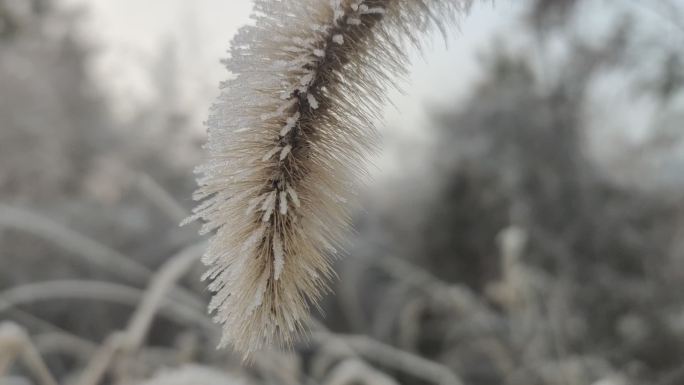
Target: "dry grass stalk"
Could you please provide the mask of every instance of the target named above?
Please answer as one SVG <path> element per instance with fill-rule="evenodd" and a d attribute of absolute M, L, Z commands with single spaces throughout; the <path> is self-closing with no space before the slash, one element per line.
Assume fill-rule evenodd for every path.
<path fill-rule="evenodd" d="M 398 385 L 398 382 L 387 375 L 374 369 L 366 364 L 362 361 L 354 359 L 347 359 L 336 366 L 331 372 L 324 383 L 326 385 L 340 385 L 359 384 L 392 385 Z"/>
<path fill-rule="evenodd" d="M 42 385 L 59 385 L 54 378 L 26 332 L 22 327 L 10 322 L 0 323 L 0 378 L 4 375 L 15 358 L 20 357 L 38 380 L 38 383 Z"/>
<path fill-rule="evenodd" d="M 140 284 L 146 283 L 153 273 L 149 269 L 132 258 L 110 248 L 105 245 L 51 220 L 44 216 L 30 210 L 23 208 L 5 205 L 0 203 L 0 227 L 6 227 L 29 233 L 55 243 L 87 263 L 97 266 L 124 279 Z M 174 288 L 172 294 L 185 303 L 198 309 L 204 308 L 202 303 L 195 294 L 183 288 Z"/>
<path fill-rule="evenodd" d="M 205 248 L 204 244 L 198 244 L 187 247 L 173 256 L 162 266 L 157 274 L 152 279 L 145 293 L 136 310 L 130 319 L 126 330 L 112 334 L 95 355 L 84 370 L 78 383 L 80 385 L 93 385 L 98 384 L 117 355 L 124 352 L 130 355 L 136 352 L 142 345 L 156 313 L 162 308 L 166 296 L 176 283 L 190 268 L 199 258 L 201 251 Z"/>
<path fill-rule="evenodd" d="M 43 216 L 27 209 L 0 204 L 0 227 L 7 227 L 30 233 L 52 242 L 75 254 L 75 256 L 82 257 L 87 263 L 99 266 L 107 271 L 135 282 L 146 282 L 150 275 L 150 271 L 145 267 L 134 260 L 70 229 L 54 222 Z"/>
<path fill-rule="evenodd" d="M 199 258 L 206 246 L 203 242 L 186 248 L 168 260 L 159 271 L 152 279 L 146 292 L 138 307 L 130 320 L 127 328 L 128 348 L 133 351 L 138 350 L 142 345 L 151 325 L 155 315 L 163 305 L 166 296 L 171 290 L 176 283 L 195 263 L 198 263 Z"/>
<path fill-rule="evenodd" d="M 186 365 L 178 368 L 161 370 L 148 380 L 144 381 L 139 385 L 248 385 L 251 383 L 240 375 L 227 372 L 220 371 L 210 367 L 193 364 L 194 365 Z"/>
<path fill-rule="evenodd" d="M 356 183 L 365 177 L 364 156 L 375 147 L 376 133 L 373 124 L 381 115 L 387 88 L 393 86 L 396 78 L 407 73 L 407 42 L 419 46 L 418 34 L 452 20 L 468 7 L 470 0 L 256 0 L 255 5 L 255 25 L 242 28 L 234 39 L 227 67 L 237 77 L 223 85 L 224 91 L 209 119 L 208 162 L 197 170 L 201 174 L 196 199 L 203 201 L 189 220 L 204 219 L 203 233 L 215 232 L 204 259 L 209 268 L 210 289 L 216 294 L 209 308 L 216 313 L 216 321 L 225 325 L 221 345 L 229 345 L 246 355 L 268 345 L 290 346 L 296 336 L 305 330 L 309 317 L 309 304 L 317 304 L 332 274 L 328 258 L 342 246 L 349 219 L 348 199 L 353 198 Z"/>
<path fill-rule="evenodd" d="M 149 174 L 142 172 L 138 172 L 136 175 L 136 185 L 142 194 L 148 198 L 149 202 L 158 207 L 161 212 L 168 216 L 170 220 L 177 222 L 182 221 L 187 215 L 187 210 L 173 197 L 171 193 L 162 186 L 153 178 Z"/>
<path fill-rule="evenodd" d="M 87 299 L 112 302 L 127 305 L 137 305 L 144 294 L 142 290 L 124 285 L 100 281 L 80 280 L 55 280 L 22 285 L 0 292 L 0 313 L 11 309 L 18 305 L 53 299 Z M 205 315 L 197 310 L 184 304 L 165 298 L 161 313 L 172 320 L 197 326 L 210 333 L 214 331 L 215 327 Z"/>
<path fill-rule="evenodd" d="M 317 321 L 313 321 L 316 330 L 313 334 L 313 339 L 320 344 L 340 353 L 359 358 L 363 358 L 369 361 L 374 361 L 388 368 L 403 372 L 437 385 L 463 385 L 463 381 L 448 367 L 441 364 L 383 343 L 367 336 L 338 334 L 332 333 Z"/>
<path fill-rule="evenodd" d="M 379 342 L 364 336 L 344 336 L 344 343 L 346 344 L 370 361 L 375 361 L 381 364 L 427 380 L 439 385 L 464 385 L 463 381 L 449 368 L 436 362 L 431 361 L 421 357 Z"/>
<path fill-rule="evenodd" d="M 59 332 L 48 332 L 34 335 L 33 338 L 36 347 L 41 355 L 58 354 L 64 354 L 81 362 L 83 362 L 90 358 L 96 349 L 96 345 L 89 341 L 67 333 Z"/>

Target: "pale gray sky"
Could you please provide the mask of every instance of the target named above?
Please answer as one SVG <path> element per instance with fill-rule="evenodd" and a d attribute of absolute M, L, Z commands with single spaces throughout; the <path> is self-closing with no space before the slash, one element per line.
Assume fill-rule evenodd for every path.
<path fill-rule="evenodd" d="M 252 2 L 247 0 L 59 0 L 64 6 L 83 6 L 88 12 L 81 25 L 82 36 L 98 48 L 91 66 L 93 74 L 113 101 L 112 105 L 122 119 L 133 116 L 135 111 L 155 103 L 159 96 L 154 83 L 154 70 L 165 45 L 171 44 L 177 51 L 180 94 L 178 105 L 192 115 L 191 127 L 201 131 L 208 107 L 218 94 L 217 84 L 229 76 L 218 60 L 224 58 L 232 37 L 239 27 L 248 23 Z M 375 162 L 388 174 L 405 167 L 396 160 L 405 159 L 400 142 L 425 143 L 430 140 L 428 131 L 424 130 L 426 118 L 424 108 L 426 104 L 453 103 L 456 98 L 465 96 L 480 75 L 477 54 L 487 49 L 496 35 L 505 36 L 508 49 L 515 49 L 517 39 L 523 43 L 527 37 L 521 32 L 519 15 L 526 1 L 519 0 L 476 2 L 471 13 L 448 38 L 448 50 L 439 36 L 435 36 L 422 57 L 415 55 L 406 94 L 392 93 L 392 102 L 398 108 L 388 107 L 384 127 L 386 144 L 383 152 Z M 662 28 L 661 38 L 672 40 L 672 44 L 684 44 L 681 31 L 654 2 L 647 5 L 637 0 L 620 0 L 609 4 L 620 4 L 638 14 L 644 25 Z M 597 1 L 584 3 L 592 10 L 583 14 L 592 16 L 582 20 L 582 28 L 597 36 L 609 25 L 608 21 L 615 12 L 607 12 L 605 6 L 609 2 Z M 626 123 L 644 120 L 646 115 L 629 100 L 629 113 L 622 114 Z M 608 96 L 617 103 L 616 87 L 607 84 Z M 684 4 L 684 0 L 676 0 L 675 4 Z M 624 131 L 625 125 L 617 129 Z"/>
<path fill-rule="evenodd" d="M 163 45 L 170 41 L 178 51 L 182 90 L 188 103 L 204 112 L 215 95 L 218 82 L 226 77 L 226 72 L 218 61 L 226 55 L 230 40 L 239 27 L 247 22 L 252 2 L 244 0 L 59 0 L 66 6 L 81 6 L 87 11 L 81 26 L 84 37 L 98 47 L 92 66 L 95 76 L 106 84 L 105 90 L 114 98 L 118 111 L 125 116 L 140 106 L 152 102 L 157 95 L 151 84 L 150 71 L 158 61 Z"/>
<path fill-rule="evenodd" d="M 204 111 L 209 102 L 215 95 L 218 82 L 226 78 L 226 72 L 218 60 L 224 57 L 231 38 L 238 28 L 249 21 L 251 0 L 59 0 L 66 6 L 84 6 L 88 12 L 81 25 L 84 37 L 99 47 L 92 66 L 96 76 L 108 84 L 106 88 L 115 98 L 122 114 L 153 100 L 156 96 L 150 86 L 149 69 L 158 59 L 163 44 L 173 38 L 181 55 L 180 69 L 183 77 L 184 89 L 190 99 Z M 452 34 L 447 51 L 441 39 L 436 38 L 432 47 L 427 49 L 424 60 L 417 58 L 411 80 L 411 96 L 405 97 L 395 96 L 407 112 L 412 111 L 417 99 L 428 99 L 438 90 L 458 91 L 464 89 L 463 82 L 471 82 L 477 71 L 474 54 L 477 48 L 485 45 L 495 31 L 504 28 L 508 21 L 513 20 L 512 13 L 521 8 L 512 2 L 501 2 L 496 9 L 488 3 L 479 4 L 463 23 L 460 30 Z"/>
<path fill-rule="evenodd" d="M 157 97 L 151 71 L 159 59 L 163 45 L 171 40 L 178 51 L 182 106 L 189 108 L 193 121 L 192 126 L 201 131 L 208 107 L 216 96 L 218 82 L 227 78 L 227 72 L 219 62 L 226 54 L 231 38 L 240 26 L 248 23 L 252 2 L 245 0 L 59 0 L 66 6 L 82 6 L 88 11 L 81 25 L 82 35 L 98 47 L 92 65 L 93 73 L 113 101 L 113 105 L 121 118 L 132 117 L 136 110 L 154 103 Z M 449 35 L 448 50 L 441 36 L 435 36 L 422 57 L 416 54 L 406 94 L 392 93 L 392 101 L 399 108 L 387 107 L 385 127 L 391 128 L 391 135 L 384 135 L 388 141 L 429 141 L 424 129 L 424 106 L 426 102 L 446 103 L 446 100 L 435 100 L 436 95 L 450 100 L 464 94 L 479 75 L 476 52 L 486 47 L 495 33 L 508 29 L 515 32 L 515 14 L 521 11 L 521 1 L 500 1 L 495 7 L 489 2 L 478 3 L 459 28 Z M 389 143 L 374 162 L 390 173 L 390 166 L 403 167 L 394 161 L 401 146 Z"/>

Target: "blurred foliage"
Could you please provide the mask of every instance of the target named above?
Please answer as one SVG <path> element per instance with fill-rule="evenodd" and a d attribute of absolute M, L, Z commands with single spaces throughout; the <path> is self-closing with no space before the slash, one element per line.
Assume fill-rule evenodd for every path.
<path fill-rule="evenodd" d="M 169 254 L 196 237 L 191 229 L 178 229 L 179 216 L 170 215 L 158 196 L 159 184 L 183 201 L 187 201 L 194 185 L 186 163 L 179 161 L 178 156 L 197 145 L 180 125 L 188 125 L 181 112 L 161 107 L 143 111 L 131 121 L 121 121 L 112 113 L 104 96 L 89 71 L 89 61 L 95 47 L 83 41 L 76 32 L 76 26 L 83 14 L 78 11 L 67 11 L 43 0 L 23 1 L 1 0 L 0 14 L 7 19 L 4 37 L 0 43 L 0 114 L 3 118 L 0 135 L 0 203 L 30 208 L 107 246 L 120 250 L 149 266 L 157 266 Z M 5 289 L 28 282 L 83 277 L 94 279 L 113 280 L 114 276 L 71 256 L 72 251 L 62 249 L 44 235 L 28 233 L 11 228 L 0 228 L 0 288 Z M 40 304 L 32 310 L 61 326 L 78 330 L 79 335 L 101 338 L 125 318 L 130 309 L 95 303 L 90 309 L 90 318 L 85 318 L 65 309 L 62 303 Z M 173 83 L 175 77 L 170 72 L 167 82 Z M 178 146 L 181 135 L 186 145 Z M 151 127 L 155 128 L 155 137 L 150 136 Z M 94 318 L 102 321 L 94 325 Z"/>
<path fill-rule="evenodd" d="M 629 164 L 607 164 L 591 153 L 592 126 L 590 111 L 613 107 L 608 100 L 602 105 L 590 105 L 593 82 L 612 73 L 637 68 L 652 57 L 632 61 L 644 43 L 631 16 L 619 17 L 611 34 L 602 40 L 584 37 L 573 25 L 582 2 L 537 1 L 529 16 L 535 44 L 513 53 L 499 43 L 482 59 L 485 75 L 466 102 L 453 108 L 433 110 L 436 143 L 426 151 L 430 158 L 421 173 L 390 182 L 390 191 L 398 186 L 435 185 L 429 199 L 415 200 L 415 190 L 408 187 L 368 215 L 384 218 L 378 222 L 359 221 L 370 249 L 357 252 L 367 259 L 398 257 L 412 262 L 446 284 L 466 286 L 490 310 L 470 307 L 451 309 L 416 287 L 407 287 L 406 280 L 353 258 L 340 280 L 340 312 L 359 315 L 350 319 L 353 326 L 390 343 L 401 343 L 412 333 L 410 349 L 456 368 L 467 384 L 593 384 L 602 379 L 611 384 L 678 383 L 684 351 L 680 320 L 683 300 L 681 245 L 681 178 L 674 189 L 662 179 L 645 177 Z M 682 104 L 668 104 L 682 95 L 681 85 L 673 73 L 682 70 L 673 60 L 682 50 L 662 44 L 658 46 L 665 61 L 657 79 L 649 78 L 652 88 L 638 90 L 632 98 L 647 97 L 663 105 L 648 129 L 656 137 L 666 116 L 681 116 Z M 561 40 L 568 52 L 551 68 L 540 66 L 536 58 L 552 58 L 552 35 Z M 681 148 L 655 147 L 639 153 L 640 161 L 659 155 L 672 164 Z M 494 319 L 492 326 L 483 326 L 483 314 Z M 668 131 L 676 141 L 684 135 L 680 130 Z M 636 73 L 630 81 L 642 83 L 644 73 Z M 614 177 L 625 172 L 625 167 L 631 181 Z"/>

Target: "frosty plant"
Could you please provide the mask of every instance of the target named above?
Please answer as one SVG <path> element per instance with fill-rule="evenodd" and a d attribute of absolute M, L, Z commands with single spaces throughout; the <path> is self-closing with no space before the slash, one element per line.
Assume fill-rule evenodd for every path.
<path fill-rule="evenodd" d="M 202 233 L 214 233 L 203 260 L 209 268 L 205 276 L 214 295 L 210 305 L 216 321 L 224 325 L 221 346 L 230 345 L 246 356 L 266 345 L 290 346 L 298 334 L 305 332 L 309 317 L 309 306 L 318 302 L 332 274 L 329 259 L 341 245 L 349 225 L 349 200 L 365 172 L 364 159 L 376 142 L 376 131 L 372 123 L 380 117 L 387 89 L 407 71 L 407 45 L 420 46 L 419 35 L 435 27 L 441 29 L 469 7 L 469 0 L 255 0 L 254 14 L 255 25 L 243 27 L 233 40 L 227 67 L 235 77 L 221 86 L 224 91 L 213 108 L 208 123 L 207 162 L 198 168 L 198 189 L 194 197 L 200 202 L 189 221 L 200 219 L 204 222 Z"/>

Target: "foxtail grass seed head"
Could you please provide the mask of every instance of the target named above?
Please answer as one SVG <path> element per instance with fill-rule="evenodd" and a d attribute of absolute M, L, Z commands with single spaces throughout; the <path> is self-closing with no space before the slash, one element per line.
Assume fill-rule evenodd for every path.
<path fill-rule="evenodd" d="M 350 216 L 347 202 L 353 197 L 356 184 L 366 176 L 364 160 L 377 144 L 377 135 L 373 122 L 379 120 L 386 97 L 386 90 L 406 73 L 408 45 L 419 46 L 419 35 L 435 26 L 441 29 L 468 8 L 470 0 L 256 0 L 253 17 L 256 24 L 241 28 L 234 38 L 226 66 L 235 77 L 222 85 L 223 92 L 213 107 L 208 122 L 207 162 L 197 169 L 199 187 L 194 197 L 200 201 L 189 221 L 201 219 L 204 223 L 201 233 L 213 233 L 203 261 L 208 267 L 209 289 L 215 294 L 209 307 L 223 327 L 221 346 L 229 345 L 246 356 L 266 346 L 290 346 L 298 335 L 306 331 L 310 306 L 317 304 L 333 274 L 329 258 L 342 246 Z"/>

